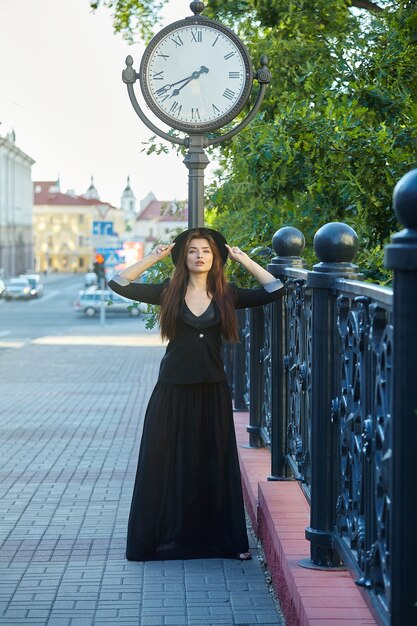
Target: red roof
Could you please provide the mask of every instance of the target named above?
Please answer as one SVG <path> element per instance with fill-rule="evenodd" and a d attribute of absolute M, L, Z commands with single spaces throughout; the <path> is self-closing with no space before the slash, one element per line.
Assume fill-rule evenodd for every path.
<path fill-rule="evenodd" d="M 109 203 L 98 200 L 85 198 L 81 196 L 60 192 L 58 187 L 56 181 L 33 181 L 34 195 L 34 205 L 67 205 L 92 206 L 105 205 L 106 207 L 115 208 Z"/>
<path fill-rule="evenodd" d="M 180 208 L 176 211 L 172 213 L 171 205 L 176 204 L 174 201 L 163 201 L 153 200 L 141 211 L 136 220 L 147 220 L 156 219 L 159 221 L 188 221 L 188 207 Z"/>

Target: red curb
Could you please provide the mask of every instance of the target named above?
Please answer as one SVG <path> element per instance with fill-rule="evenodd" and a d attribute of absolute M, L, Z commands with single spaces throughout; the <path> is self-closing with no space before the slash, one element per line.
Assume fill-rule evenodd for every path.
<path fill-rule="evenodd" d="M 309 506 L 299 485 L 294 481 L 266 481 L 270 471 L 270 451 L 264 448 L 249 448 L 246 427 L 249 423 L 249 413 L 235 413 L 235 425 L 245 503 L 255 532 L 261 540 L 270 574 L 288 626 L 361 626 L 378 624 L 351 576 L 347 571 L 328 572 L 303 568 L 297 562 L 310 557 L 310 544 L 305 538 L 304 532 L 310 521 L 310 513 Z"/>

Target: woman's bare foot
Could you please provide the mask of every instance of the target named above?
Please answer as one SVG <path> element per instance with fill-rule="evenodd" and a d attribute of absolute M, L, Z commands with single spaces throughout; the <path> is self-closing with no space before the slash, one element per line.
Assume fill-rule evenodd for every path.
<path fill-rule="evenodd" d="M 251 560 L 252 558 L 250 552 L 246 552 L 242 553 L 238 553 L 237 555 L 237 559 L 242 561 Z"/>

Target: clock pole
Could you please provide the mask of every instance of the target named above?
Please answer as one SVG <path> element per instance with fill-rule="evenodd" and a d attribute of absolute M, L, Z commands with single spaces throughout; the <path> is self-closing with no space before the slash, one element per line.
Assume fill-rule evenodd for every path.
<path fill-rule="evenodd" d="M 188 151 L 183 161 L 189 171 L 188 190 L 188 228 L 204 227 L 204 175 L 206 166 L 210 163 L 204 149 L 206 146 L 205 136 L 199 134 L 195 135 L 193 134 L 186 138 L 185 145 L 188 146 Z"/>
<path fill-rule="evenodd" d="M 188 170 L 188 227 L 193 228 L 204 226 L 204 181 L 205 169 L 209 163 L 205 150 L 208 146 L 216 145 L 230 139 L 248 125 L 260 109 L 271 74 L 268 68 L 268 58 L 263 54 L 260 61 L 261 66 L 254 74 L 247 50 L 236 34 L 222 24 L 200 15 L 205 7 L 201 0 L 195 0 L 189 5 L 194 15 L 169 25 L 153 38 L 144 54 L 139 74 L 133 68 L 133 58 L 129 55 L 126 59 L 126 68 L 122 73 L 123 82 L 127 85 L 128 94 L 134 109 L 140 119 L 154 134 L 171 143 L 186 147 L 188 150 L 183 161 Z M 232 85 L 225 87 L 222 97 L 231 100 L 236 97 L 236 106 L 229 108 L 222 116 L 216 102 L 211 101 L 214 115 L 205 122 L 179 119 L 179 113 L 183 107 L 183 100 L 174 101 L 168 111 L 163 104 L 166 100 L 176 96 L 192 81 L 201 80 L 200 76 L 209 73 L 208 67 L 204 66 L 180 80 L 176 77 L 161 87 L 155 88 L 152 82 L 150 88 L 147 70 L 151 54 L 162 38 L 193 26 L 216 30 L 238 50 L 236 58 L 240 55 L 245 68 L 243 72 L 246 83 L 239 101 Z M 138 78 L 146 103 L 150 108 L 162 121 L 176 129 L 185 132 L 187 137 L 179 137 L 158 128 L 145 114 L 138 103 L 134 89 L 134 84 Z M 236 118 L 247 102 L 251 93 L 253 77 L 257 80 L 260 86 L 255 104 L 243 120 L 236 126 L 222 135 L 213 136 L 212 132 L 218 130 Z M 183 45 L 182 37 L 171 37 L 175 50 Z M 162 79 L 164 72 L 160 66 L 159 70 L 154 70 L 152 80 Z M 233 68 L 228 74 L 229 81 L 238 78 L 238 72 Z M 169 59 L 169 54 L 159 48 L 159 56 L 165 60 Z M 196 42 L 204 41 L 194 32 L 191 39 Z M 225 61 L 235 56 L 235 52 L 231 51 L 224 56 Z M 177 113 L 177 117 L 170 115 L 171 111 Z M 215 45 L 219 37 L 217 37 L 211 46 Z M 150 93 L 157 94 L 156 100 Z"/>

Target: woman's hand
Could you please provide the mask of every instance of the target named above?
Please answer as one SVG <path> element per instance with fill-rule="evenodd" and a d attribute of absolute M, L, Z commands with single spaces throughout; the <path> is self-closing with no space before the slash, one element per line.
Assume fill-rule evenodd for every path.
<path fill-rule="evenodd" d="M 156 248 L 149 253 L 148 257 L 154 261 L 152 262 L 157 262 L 163 259 L 168 256 L 171 252 L 172 248 L 174 247 L 175 243 L 170 243 L 172 244 L 160 244 L 156 246 Z"/>
<path fill-rule="evenodd" d="M 253 260 L 244 252 L 239 248 L 235 246 L 231 248 L 229 245 L 225 244 L 228 250 L 229 256 L 232 260 L 241 263 L 252 275 L 261 285 L 265 285 L 276 281 L 275 277 L 271 273 L 266 270 Z"/>
<path fill-rule="evenodd" d="M 250 257 L 238 247 L 234 246 L 232 247 L 226 244 L 225 244 L 229 254 L 229 258 L 244 265 L 249 261 L 250 261 Z"/>

